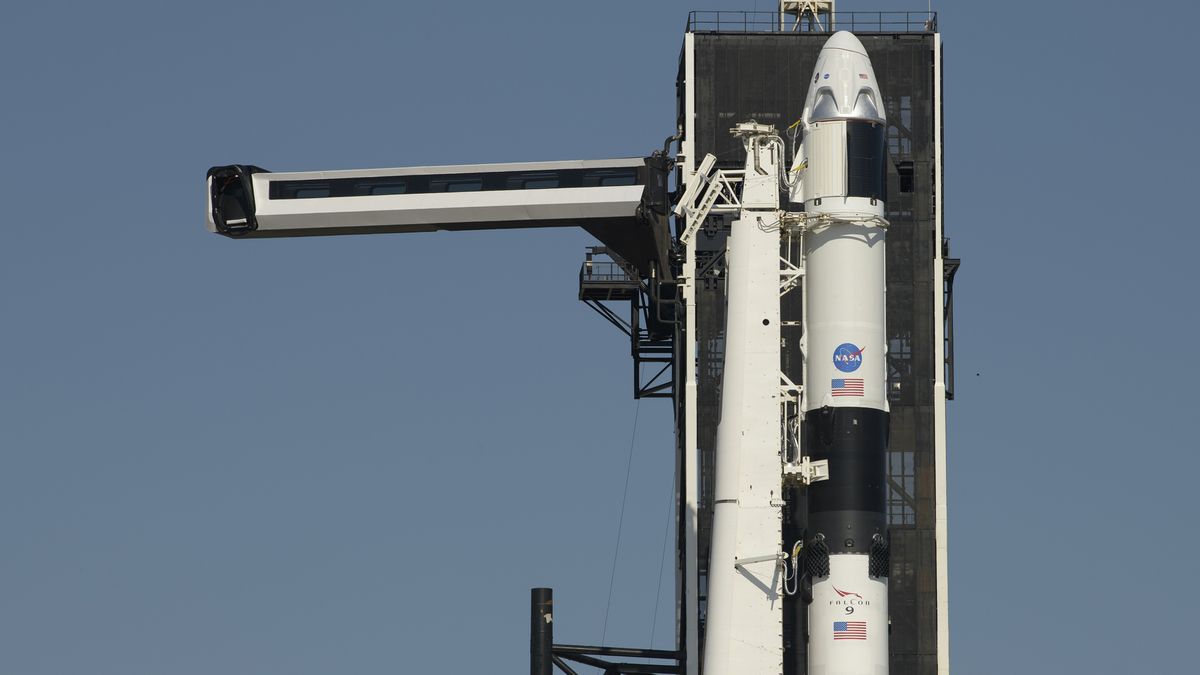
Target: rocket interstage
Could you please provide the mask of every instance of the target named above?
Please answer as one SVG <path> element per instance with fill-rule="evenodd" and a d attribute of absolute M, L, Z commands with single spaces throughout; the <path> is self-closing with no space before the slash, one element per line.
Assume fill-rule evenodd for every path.
<path fill-rule="evenodd" d="M 804 323 L 807 348 L 804 369 L 804 452 L 814 460 L 828 460 L 829 478 L 807 487 L 807 530 L 801 534 L 812 597 L 808 609 L 808 674 L 813 675 L 879 675 L 888 671 L 888 542 L 886 503 L 886 453 L 889 421 L 886 384 L 885 277 L 886 124 L 880 92 L 871 63 L 859 39 L 841 31 L 829 39 L 818 56 L 804 107 L 801 144 L 794 167 L 799 177 L 792 189 L 791 201 L 804 203 L 806 226 L 804 249 L 807 290 Z"/>

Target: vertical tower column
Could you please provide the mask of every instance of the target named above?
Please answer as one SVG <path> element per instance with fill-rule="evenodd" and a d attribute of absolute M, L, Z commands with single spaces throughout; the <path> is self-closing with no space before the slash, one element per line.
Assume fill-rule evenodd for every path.
<path fill-rule="evenodd" d="M 532 588 L 531 593 L 531 610 L 530 667 L 531 675 L 551 675 L 553 670 L 553 613 L 552 588 Z"/>
<path fill-rule="evenodd" d="M 745 141 L 747 153 L 739 216 L 733 223 L 727 249 L 727 314 L 720 414 L 716 446 L 713 530 L 710 562 L 704 664 L 704 675 L 774 675 L 782 671 L 782 595 L 781 536 L 782 474 L 780 412 L 779 181 L 784 146 L 771 127 L 747 122 L 732 130 Z"/>

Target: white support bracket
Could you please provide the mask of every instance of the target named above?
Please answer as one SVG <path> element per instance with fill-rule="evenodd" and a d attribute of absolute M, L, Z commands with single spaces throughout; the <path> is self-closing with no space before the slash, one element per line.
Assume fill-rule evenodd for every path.
<path fill-rule="evenodd" d="M 710 153 L 705 156 L 687 184 L 684 192 L 674 209 L 674 215 L 679 216 L 684 215 L 686 208 L 694 204 L 697 193 L 709 185 L 716 159 L 714 155 Z"/>
<path fill-rule="evenodd" d="M 804 385 L 792 382 L 785 373 L 779 372 L 781 382 L 779 390 L 785 428 L 788 415 L 788 406 L 794 406 L 797 419 L 801 420 L 805 417 L 802 404 L 804 397 Z M 784 429 L 784 439 L 786 443 L 789 438 L 788 429 Z M 798 444 L 798 440 L 793 441 Z"/>
<path fill-rule="evenodd" d="M 799 285 L 805 274 L 805 269 L 801 266 L 797 266 L 785 258 L 779 257 L 782 264 L 780 272 L 780 296 L 782 297 Z"/>
<path fill-rule="evenodd" d="M 781 405 L 781 434 L 782 442 L 781 453 L 784 458 L 801 455 L 802 450 L 799 436 L 800 424 L 804 417 L 803 405 L 804 387 L 793 382 L 782 370 L 779 374 L 781 382 L 779 389 Z M 784 481 L 788 480 L 786 467 L 791 464 L 785 460 L 784 464 L 785 470 Z"/>
<path fill-rule="evenodd" d="M 821 460 L 813 461 L 805 455 L 798 463 L 784 463 L 784 477 L 796 480 L 805 485 L 827 480 L 829 476 L 828 460 Z"/>
<path fill-rule="evenodd" d="M 735 559 L 734 568 L 742 568 L 748 565 L 758 563 L 771 561 L 780 564 L 788 558 L 788 554 L 782 551 L 774 554 L 740 558 Z"/>
<path fill-rule="evenodd" d="M 781 381 L 781 392 L 784 396 L 784 398 L 795 398 L 801 394 L 803 390 L 802 386 L 795 383 L 784 373 L 782 371 L 779 373 Z"/>
<path fill-rule="evenodd" d="M 802 21 L 807 19 L 809 23 L 808 31 L 832 32 L 832 26 L 835 4 L 834 0 L 780 0 L 780 30 L 786 32 L 797 32 L 802 30 Z M 788 15 L 794 15 L 794 21 L 789 27 L 788 22 Z"/>
<path fill-rule="evenodd" d="M 715 169 L 716 157 L 708 153 L 701 162 L 673 211 L 676 216 L 684 217 L 686 222 L 684 231 L 679 238 L 680 244 L 688 245 L 704 222 L 711 213 L 734 213 L 741 209 L 738 186 L 742 179 L 743 171 L 724 171 Z"/>

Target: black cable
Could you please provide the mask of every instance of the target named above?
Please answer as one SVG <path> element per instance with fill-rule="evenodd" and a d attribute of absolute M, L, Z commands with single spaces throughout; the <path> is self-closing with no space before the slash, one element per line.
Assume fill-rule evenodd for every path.
<path fill-rule="evenodd" d="M 632 462 L 635 445 L 638 418 L 640 414 L 640 397 L 635 408 L 635 415 L 627 464 L 627 468 L 619 518 L 616 544 L 610 576 L 610 582 L 600 645 L 605 646 L 606 634 L 616 570 L 619 554 L 624 514 L 631 471 Z"/>

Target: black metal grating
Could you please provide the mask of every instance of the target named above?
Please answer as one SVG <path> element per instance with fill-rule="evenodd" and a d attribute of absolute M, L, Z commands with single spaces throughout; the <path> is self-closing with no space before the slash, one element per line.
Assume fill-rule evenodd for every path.
<path fill-rule="evenodd" d="M 890 572 L 890 549 L 888 539 L 880 534 L 875 534 L 871 546 L 869 554 L 869 575 L 873 577 L 887 577 Z"/>

